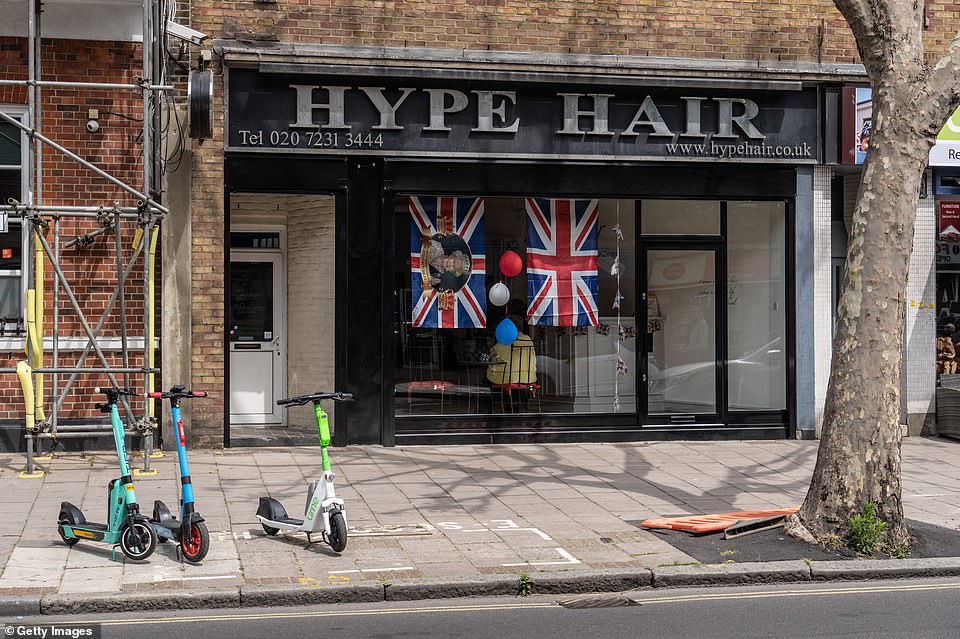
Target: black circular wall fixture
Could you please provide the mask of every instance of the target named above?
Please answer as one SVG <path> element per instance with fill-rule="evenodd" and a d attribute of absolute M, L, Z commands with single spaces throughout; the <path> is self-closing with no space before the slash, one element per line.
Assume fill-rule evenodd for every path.
<path fill-rule="evenodd" d="M 189 137 L 201 140 L 211 138 L 213 133 L 213 74 L 211 70 L 192 70 L 189 75 L 188 90 L 189 116 Z"/>

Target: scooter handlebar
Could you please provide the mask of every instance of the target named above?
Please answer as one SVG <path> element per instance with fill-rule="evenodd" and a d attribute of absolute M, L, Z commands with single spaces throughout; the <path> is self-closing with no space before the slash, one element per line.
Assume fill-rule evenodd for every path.
<path fill-rule="evenodd" d="M 329 393 L 319 392 L 310 394 L 298 396 L 277 400 L 277 405 L 283 406 L 286 405 L 302 405 L 309 402 L 329 399 L 337 401 L 353 401 L 354 398 L 352 393 L 342 392 Z"/>
<path fill-rule="evenodd" d="M 208 397 L 208 393 L 203 391 L 176 391 L 164 392 L 155 391 L 144 393 L 144 396 L 148 398 L 158 399 L 169 398 L 204 398 Z"/>
<path fill-rule="evenodd" d="M 94 387 L 94 393 L 101 394 L 112 394 L 127 396 L 135 396 L 140 394 L 136 392 L 128 389 L 123 389 L 115 387 Z"/>

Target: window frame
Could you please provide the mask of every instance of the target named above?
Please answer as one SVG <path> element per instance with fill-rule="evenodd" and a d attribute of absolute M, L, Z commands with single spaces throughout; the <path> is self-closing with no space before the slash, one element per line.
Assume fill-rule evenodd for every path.
<path fill-rule="evenodd" d="M 7 322 L 1 327 L 5 334 L 16 330 L 18 322 L 22 331 L 26 331 L 25 303 L 28 284 L 28 270 L 26 266 L 28 259 L 28 239 L 21 221 L 8 219 L 8 233 L 13 232 L 13 226 L 20 227 L 21 243 L 21 268 L 0 270 L 0 277 L 18 277 L 20 281 L 20 288 L 21 300 L 19 318 L 13 318 L 13 322 Z M 21 130 L 20 141 L 20 165 L 0 165 L 0 170 L 20 170 L 20 202 L 24 199 L 29 187 L 28 172 L 29 155 L 28 142 Z M 29 109 L 25 105 L 7 104 L 0 104 L 0 111 L 25 123 Z M 14 334 L 13 338 L 0 337 L 0 350 L 7 350 L 11 348 L 20 348 L 22 344 L 22 335 Z"/>

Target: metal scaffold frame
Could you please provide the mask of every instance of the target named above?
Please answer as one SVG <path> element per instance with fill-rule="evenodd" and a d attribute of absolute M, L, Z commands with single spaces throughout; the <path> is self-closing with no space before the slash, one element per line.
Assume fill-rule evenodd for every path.
<path fill-rule="evenodd" d="M 0 368 L 0 373 L 14 373 L 20 378 L 26 412 L 26 473 L 21 476 L 41 476 L 34 468 L 42 440 L 74 439 L 110 434 L 110 424 L 59 424 L 59 417 L 65 401 L 80 374 L 105 374 L 113 386 L 129 387 L 132 376 L 142 375 L 143 390 L 152 392 L 157 369 L 154 365 L 154 264 L 159 225 L 169 210 L 159 203 L 155 182 L 162 168 L 155 140 L 160 129 L 161 98 L 174 87 L 164 85 L 166 40 L 165 21 L 168 13 L 157 0 L 143 0 L 143 78 L 134 83 L 42 81 L 40 0 L 28 0 L 28 78 L 21 80 L 0 79 L 0 86 L 25 86 L 27 94 L 26 123 L 0 109 L 0 121 L 11 124 L 27 136 L 26 201 L 0 202 L 0 211 L 21 222 L 23 254 L 21 272 L 26 281 L 26 359 L 15 368 Z M 43 87 L 138 92 L 143 104 L 143 188 L 138 190 L 46 136 L 43 132 Z M 61 265 L 64 248 L 91 243 L 97 236 L 113 233 L 116 256 L 116 285 L 95 326 L 91 326 Z M 48 147 L 114 185 L 136 200 L 136 206 L 95 203 L 88 206 L 61 206 L 44 204 L 44 182 L 41 147 Z M 143 367 L 131 367 L 124 285 L 131 280 L 138 262 L 142 263 L 143 311 Z M 72 365 L 61 366 L 60 329 L 61 293 L 67 298 L 88 342 Z M 127 435 L 143 437 L 143 472 L 149 473 L 156 426 L 153 400 L 145 399 L 143 414 L 138 417 L 125 397 L 121 407 L 127 419 Z M 122 366 L 112 366 L 98 341 L 109 316 L 118 303 Z M 53 267 L 52 311 L 52 355 L 48 364 L 44 351 L 45 260 Z M 97 219 L 102 227 L 62 244 L 62 221 L 70 219 Z M 121 232 L 125 224 L 136 225 L 132 253 L 125 262 Z M 96 367 L 83 366 L 92 350 L 100 364 Z M 44 413 L 44 394 L 49 392 L 50 410 L 49 418 Z M 52 376 L 49 388 L 44 388 L 44 375 Z M 69 376 L 61 386 L 61 375 Z"/>

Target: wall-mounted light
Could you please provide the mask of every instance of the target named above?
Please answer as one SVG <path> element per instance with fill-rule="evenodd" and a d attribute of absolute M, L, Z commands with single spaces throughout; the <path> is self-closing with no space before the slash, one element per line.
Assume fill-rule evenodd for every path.
<path fill-rule="evenodd" d="M 90 133 L 96 133 L 100 130 L 99 119 L 99 113 L 98 109 L 88 109 L 88 120 L 86 124 L 86 130 Z"/>

